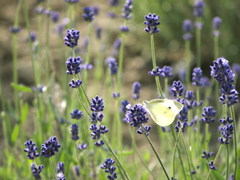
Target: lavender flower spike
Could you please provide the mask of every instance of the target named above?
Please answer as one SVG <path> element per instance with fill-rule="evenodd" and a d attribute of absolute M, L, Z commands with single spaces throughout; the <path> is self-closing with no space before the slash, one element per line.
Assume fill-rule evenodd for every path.
<path fill-rule="evenodd" d="M 150 13 L 144 17 L 146 21 L 144 21 L 144 23 L 147 27 L 145 29 L 146 32 L 154 34 L 155 33 L 159 32 L 159 28 L 158 30 L 157 26 L 160 25 L 159 18 L 160 20 L 160 16 L 154 15 L 156 14 L 150 14 Z"/>
<path fill-rule="evenodd" d="M 80 37 L 80 31 L 79 31 L 73 29 L 69 30 L 69 28 L 66 32 L 66 37 L 64 38 L 65 42 L 65 45 L 69 47 L 73 48 L 78 45 L 78 41 Z"/>

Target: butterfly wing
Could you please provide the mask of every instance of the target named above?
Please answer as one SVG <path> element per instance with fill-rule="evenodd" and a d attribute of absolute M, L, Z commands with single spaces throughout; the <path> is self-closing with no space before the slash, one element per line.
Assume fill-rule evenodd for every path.
<path fill-rule="evenodd" d="M 148 111 L 151 117 L 158 125 L 163 126 L 167 126 L 171 124 L 174 120 L 176 115 L 180 112 L 183 107 L 184 106 L 180 103 L 174 100 L 162 99 L 153 99 L 155 100 L 147 101 L 142 102 Z"/>

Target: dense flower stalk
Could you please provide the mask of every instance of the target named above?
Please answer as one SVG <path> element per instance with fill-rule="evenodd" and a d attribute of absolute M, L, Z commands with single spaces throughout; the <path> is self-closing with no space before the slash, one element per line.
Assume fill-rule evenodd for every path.
<path fill-rule="evenodd" d="M 145 29 L 146 32 L 154 34 L 155 33 L 159 32 L 159 28 L 158 30 L 157 26 L 160 25 L 159 18 L 160 20 L 160 16 L 154 15 L 156 14 L 150 14 L 150 13 L 144 17 L 146 21 L 144 21 L 144 23 L 147 27 Z"/>
<path fill-rule="evenodd" d="M 188 40 L 192 39 L 191 30 L 192 32 L 192 21 L 188 19 L 187 19 L 183 21 L 183 23 L 182 27 L 184 32 L 183 37 L 184 40 Z"/>
<path fill-rule="evenodd" d="M 83 10 L 85 14 L 82 15 L 84 16 L 82 16 L 85 21 L 91 22 L 94 18 L 95 13 L 94 12 L 92 8 L 90 7 L 85 7 Z"/>
<path fill-rule="evenodd" d="M 72 124 L 71 127 L 71 132 L 72 138 L 71 136 L 72 140 L 74 140 L 75 141 L 79 139 L 78 132 L 79 134 L 78 129 L 78 125 L 76 124 Z"/>
<path fill-rule="evenodd" d="M 80 119 L 83 115 L 82 111 L 81 111 L 77 109 L 76 109 L 71 113 L 70 114 L 72 119 Z"/>
<path fill-rule="evenodd" d="M 139 99 L 141 90 L 141 84 L 138 82 L 134 82 L 132 86 L 132 98 L 135 100 Z"/>
<path fill-rule="evenodd" d="M 33 175 L 35 179 L 36 180 L 41 180 L 41 178 L 40 174 L 42 171 L 44 167 L 43 165 L 39 165 L 37 168 L 34 163 L 33 165 L 32 163 L 31 168 L 31 170 Z"/>
<path fill-rule="evenodd" d="M 61 146 L 58 142 L 56 137 L 54 136 L 55 137 L 50 137 L 47 141 L 46 140 L 44 144 L 42 144 L 41 153 L 41 155 L 47 158 L 49 158 L 55 155 L 55 153 L 59 151 L 59 149 Z"/>
<path fill-rule="evenodd" d="M 101 169 L 105 169 L 105 172 L 111 174 L 106 177 L 110 180 L 113 180 L 117 178 L 117 175 L 115 171 L 116 169 L 116 167 L 112 165 L 116 162 L 112 159 L 108 158 L 107 158 L 103 164 L 101 165 Z"/>
<path fill-rule="evenodd" d="M 39 152 L 38 154 L 36 151 L 38 148 L 34 145 L 37 145 L 31 140 L 28 141 L 23 144 L 26 146 L 26 150 L 25 148 L 24 151 L 25 152 L 29 153 L 26 155 L 28 158 L 29 159 L 33 159 L 39 156 Z"/>
<path fill-rule="evenodd" d="M 126 0 L 126 2 L 123 7 L 122 12 L 123 10 L 122 17 L 126 19 L 130 19 L 132 16 L 131 15 L 133 6 L 132 5 L 132 0 Z"/>
<path fill-rule="evenodd" d="M 73 48 L 78 45 L 78 41 L 80 37 L 80 31 L 78 31 L 74 29 L 67 29 L 65 39 L 64 37 L 65 43 L 65 45 L 71 48 Z"/>

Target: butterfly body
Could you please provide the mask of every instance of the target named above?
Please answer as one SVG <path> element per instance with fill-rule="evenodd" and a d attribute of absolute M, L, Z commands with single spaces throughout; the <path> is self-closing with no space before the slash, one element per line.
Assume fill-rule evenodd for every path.
<path fill-rule="evenodd" d="M 147 100 L 143 101 L 143 103 L 144 105 L 151 117 L 158 125 L 163 126 L 167 126 L 171 124 L 174 120 L 176 116 L 181 110 L 183 108 L 183 104 L 179 103 L 178 101 L 166 99 L 152 99 L 154 100 L 146 101 Z"/>

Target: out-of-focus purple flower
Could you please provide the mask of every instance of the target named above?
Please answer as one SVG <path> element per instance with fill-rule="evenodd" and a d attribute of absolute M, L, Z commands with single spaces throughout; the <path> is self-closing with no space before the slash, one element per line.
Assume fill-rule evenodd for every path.
<path fill-rule="evenodd" d="M 109 5 L 112 6 L 117 6 L 119 4 L 119 0 L 109 0 Z"/>
<path fill-rule="evenodd" d="M 125 107 L 130 103 L 126 100 L 123 100 L 121 103 L 120 112 L 125 113 L 127 112 L 127 108 Z"/>
<path fill-rule="evenodd" d="M 168 78 L 173 76 L 172 72 L 172 68 L 169 66 L 164 66 L 162 69 L 157 66 L 156 68 L 151 71 L 148 72 L 149 75 L 154 76 L 166 77 Z"/>
<path fill-rule="evenodd" d="M 240 76 L 240 64 L 234 63 L 232 66 L 232 70 L 235 75 Z"/>
<path fill-rule="evenodd" d="M 120 40 L 122 39 L 117 38 L 114 42 L 112 46 L 112 50 L 111 54 L 114 56 L 116 56 L 117 55 L 119 50 L 121 46 L 122 41 Z"/>
<path fill-rule="evenodd" d="M 99 41 L 101 39 L 102 29 L 101 27 L 97 27 L 96 30 L 96 36 Z"/>
<path fill-rule="evenodd" d="M 88 147 L 87 144 L 83 143 L 78 145 L 78 149 L 81 150 L 86 149 Z"/>
<path fill-rule="evenodd" d="M 72 138 L 71 136 L 72 140 L 74 140 L 75 141 L 79 139 L 78 132 L 78 125 L 76 124 L 72 124 L 71 127 L 71 132 Z"/>
<path fill-rule="evenodd" d="M 66 33 L 66 37 L 64 38 L 65 42 L 65 46 L 66 44 L 67 46 L 72 48 L 78 45 L 78 41 L 80 37 L 80 31 L 78 31 L 74 29 L 67 29 Z"/>
<path fill-rule="evenodd" d="M 27 40 L 32 42 L 32 43 L 36 41 L 37 40 L 37 36 L 36 32 L 32 31 L 31 33 L 30 31 L 30 35 L 27 39 Z"/>
<path fill-rule="evenodd" d="M 92 6 L 92 9 L 94 13 L 94 15 L 98 15 L 99 13 L 99 7 L 97 6 Z"/>
<path fill-rule="evenodd" d="M 116 59 L 112 57 L 108 57 L 106 60 L 107 63 L 110 70 L 111 75 L 116 75 L 118 72 L 118 65 Z"/>
<path fill-rule="evenodd" d="M 81 69 L 86 70 L 92 70 L 93 69 L 93 65 L 88 63 L 83 63 L 85 64 L 81 64 L 80 67 Z"/>
<path fill-rule="evenodd" d="M 83 115 L 82 111 L 81 111 L 77 109 L 76 109 L 71 113 L 70 114 L 72 119 L 80 119 Z"/>
<path fill-rule="evenodd" d="M 140 95 L 141 88 L 141 84 L 138 82 L 134 82 L 132 86 L 132 98 L 135 100 L 139 99 Z"/>
<path fill-rule="evenodd" d="M 188 40 L 192 39 L 191 30 L 192 32 L 192 21 L 188 19 L 187 19 L 183 21 L 183 26 L 182 27 L 184 32 L 183 37 L 184 40 Z"/>
<path fill-rule="evenodd" d="M 195 24 L 194 24 L 196 29 L 202 29 L 203 27 L 203 23 L 201 22 L 195 22 Z"/>
<path fill-rule="evenodd" d="M 204 76 L 203 75 L 202 82 L 202 87 L 210 87 L 211 85 L 211 83 L 208 77 Z"/>
<path fill-rule="evenodd" d="M 31 140 L 28 141 L 23 144 L 26 146 L 26 149 L 23 149 L 25 150 L 23 151 L 28 153 L 27 156 L 28 159 L 33 159 L 39 156 L 39 155 L 40 154 L 35 151 L 39 148 L 38 147 L 34 145 L 37 145 Z"/>
<path fill-rule="evenodd" d="M 36 180 L 41 180 L 41 178 L 40 174 L 42 171 L 44 167 L 43 165 L 39 165 L 37 168 L 34 163 L 33 165 L 32 163 L 31 168 L 31 170 L 33 175 L 35 179 Z"/>
<path fill-rule="evenodd" d="M 41 155 L 47 158 L 49 158 L 55 155 L 55 153 L 59 151 L 59 149 L 61 146 L 58 142 L 56 137 L 54 136 L 55 137 L 50 137 L 47 141 L 46 140 L 44 144 L 42 144 L 41 151 Z"/>
<path fill-rule="evenodd" d="M 83 10 L 85 14 L 82 15 L 84 16 L 82 16 L 85 21 L 91 22 L 94 18 L 94 13 L 92 8 L 90 7 L 85 7 Z"/>
<path fill-rule="evenodd" d="M 212 23 L 213 27 L 213 31 L 212 32 L 213 36 L 219 37 L 220 35 L 220 29 L 222 21 L 220 17 L 216 16 L 215 18 L 214 16 Z"/>
<path fill-rule="evenodd" d="M 120 93 L 118 92 L 114 93 L 116 92 L 112 93 L 112 97 L 115 98 L 119 98 L 120 97 Z"/>
<path fill-rule="evenodd" d="M 122 32 L 129 32 L 129 27 L 125 25 L 121 26 L 120 26 L 119 30 Z"/>
<path fill-rule="evenodd" d="M 58 22 L 59 18 L 59 12 L 53 11 L 51 11 L 50 16 L 51 14 L 51 18 L 54 23 Z"/>
<path fill-rule="evenodd" d="M 81 67 L 80 66 L 83 61 L 80 56 L 76 57 L 72 57 L 68 58 L 68 60 L 66 62 L 66 66 L 67 70 L 66 73 L 71 75 L 73 74 L 77 74 L 81 71 Z"/>
<path fill-rule="evenodd" d="M 174 97 L 182 96 L 185 88 L 184 87 L 182 83 L 180 82 L 182 81 L 174 81 L 172 86 L 172 90 L 171 88 Z"/>
<path fill-rule="evenodd" d="M 111 18 L 113 19 L 117 17 L 116 13 L 112 12 L 108 12 L 107 15 Z"/>
<path fill-rule="evenodd" d="M 192 84 L 195 86 L 202 86 L 202 78 L 203 76 L 201 68 L 198 67 L 193 69 L 192 78 L 192 82 L 193 80 Z"/>
<path fill-rule="evenodd" d="M 132 16 L 131 15 L 133 6 L 132 5 L 132 0 L 126 0 L 126 1 L 123 7 L 122 12 L 123 10 L 122 17 L 126 19 L 130 19 Z"/>
<path fill-rule="evenodd" d="M 47 87 L 43 85 L 37 85 L 37 87 L 33 87 L 31 88 L 33 91 L 34 92 L 42 93 L 46 91 L 47 89 Z"/>
<path fill-rule="evenodd" d="M 150 13 L 144 17 L 146 21 L 144 21 L 144 24 L 147 26 L 144 30 L 149 33 L 152 34 L 156 33 L 160 31 L 157 27 L 159 24 L 160 26 L 159 18 L 160 20 L 160 16 L 154 15 L 156 14 L 150 14 Z"/>
<path fill-rule="evenodd" d="M 79 2 L 79 0 L 66 0 L 64 1 L 71 4 Z"/>
<path fill-rule="evenodd" d="M 20 32 L 22 30 L 20 29 L 22 28 L 13 26 L 9 28 L 9 31 L 14 34 L 16 34 Z"/>
<path fill-rule="evenodd" d="M 73 78 L 68 85 L 73 88 L 75 88 L 79 87 L 82 83 L 82 81 L 78 80 L 75 81 Z"/>
<path fill-rule="evenodd" d="M 39 6 L 35 8 L 34 11 L 35 13 L 40 15 L 44 13 L 45 9 L 42 7 Z"/>
<path fill-rule="evenodd" d="M 193 11 L 194 16 L 199 17 L 205 16 L 204 15 L 204 9 L 203 9 L 205 5 L 203 1 L 201 0 L 196 0 L 195 2 L 194 9 L 194 13 Z"/>
<path fill-rule="evenodd" d="M 74 169 L 77 177 L 78 176 L 79 178 L 80 174 L 80 170 L 79 166 L 74 166 Z"/>
<path fill-rule="evenodd" d="M 126 107 L 127 109 L 127 113 L 126 111 L 125 117 L 126 121 L 132 126 L 135 127 L 139 127 L 144 123 L 148 123 L 148 119 L 150 119 L 145 115 L 147 115 L 147 111 L 143 105 L 141 104 L 137 104 L 132 107 L 129 103 Z"/>

